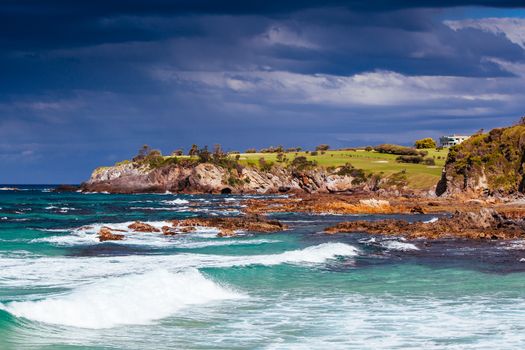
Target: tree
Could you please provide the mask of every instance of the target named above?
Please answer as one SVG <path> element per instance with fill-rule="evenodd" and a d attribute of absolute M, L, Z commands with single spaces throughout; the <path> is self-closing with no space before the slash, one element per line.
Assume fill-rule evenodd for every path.
<path fill-rule="evenodd" d="M 431 138 L 426 138 L 418 140 L 415 143 L 415 147 L 418 149 L 423 149 L 436 148 L 437 146 L 435 141 Z"/>
<path fill-rule="evenodd" d="M 212 156 L 214 161 L 217 162 L 218 162 L 225 157 L 226 157 L 226 154 L 224 153 L 220 144 L 215 144 Z"/>
<path fill-rule="evenodd" d="M 316 147 L 316 151 L 326 151 L 330 149 L 330 146 L 327 144 L 321 144 L 317 146 Z"/>
<path fill-rule="evenodd" d="M 202 149 L 198 149 L 197 151 L 197 155 L 200 163 L 205 163 L 210 162 L 211 158 L 210 152 L 208 150 L 208 146 L 204 146 Z M 193 146 L 192 147 L 193 149 Z"/>
<path fill-rule="evenodd" d="M 246 150 L 245 153 L 257 153 L 257 150 L 254 148 L 250 148 Z"/>
<path fill-rule="evenodd" d="M 195 156 L 197 155 L 199 150 L 198 145 L 194 144 L 191 147 L 191 148 L 188 153 L 189 156 Z"/>
<path fill-rule="evenodd" d="M 181 149 L 176 149 L 178 150 L 174 150 L 171 155 L 174 156 L 182 156 L 183 154 L 183 150 Z"/>

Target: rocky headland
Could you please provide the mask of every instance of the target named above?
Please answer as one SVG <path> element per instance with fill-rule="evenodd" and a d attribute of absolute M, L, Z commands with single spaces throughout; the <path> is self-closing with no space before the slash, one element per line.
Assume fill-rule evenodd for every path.
<path fill-rule="evenodd" d="M 266 194 L 285 193 L 289 196 L 260 199 L 242 198 L 245 216 L 236 218 L 209 218 L 174 221 L 173 225 L 154 230 L 139 223 L 131 229 L 140 232 L 159 232 L 168 235 L 191 232 L 198 226 L 218 228 L 220 236 L 230 236 L 241 230 L 257 232 L 273 232 L 286 229 L 281 223 L 263 218 L 259 215 L 276 212 L 299 212 L 323 214 L 420 214 L 439 213 L 445 215 L 432 222 L 422 222 L 406 220 L 358 221 L 344 222 L 326 229 L 326 233 L 349 232 L 361 232 L 402 235 L 408 238 L 424 238 L 457 237 L 475 239 L 510 239 L 525 237 L 525 202 L 522 197 L 525 190 L 525 124 L 521 122 L 517 125 L 506 128 L 494 129 L 487 133 L 480 132 L 461 144 L 450 148 L 441 179 L 432 192 L 396 185 L 389 176 L 378 176 L 355 169 L 349 164 L 338 167 L 322 167 L 303 159 L 287 166 L 279 165 L 269 167 L 243 166 L 226 155 L 194 159 L 142 158 L 95 170 L 89 180 L 81 185 L 81 190 L 90 192 L 129 193 L 156 192 L 234 194 Z M 100 240 L 123 239 L 123 235 L 104 227 L 99 235 Z"/>
<path fill-rule="evenodd" d="M 246 193 L 331 193 L 346 192 L 358 189 L 363 190 L 370 190 L 375 185 L 372 180 L 368 181 L 346 174 L 341 174 L 339 169 L 329 170 L 320 167 L 301 170 L 276 166 L 269 170 L 262 170 L 255 167 L 246 167 L 238 166 L 230 168 L 211 163 L 194 163 L 172 164 L 155 168 L 135 162 L 130 162 L 110 167 L 100 168 L 94 171 L 89 180 L 81 185 L 81 190 L 87 192 L 132 193 L 162 193 L 166 192 L 179 193 L 233 193 L 237 194 Z"/>

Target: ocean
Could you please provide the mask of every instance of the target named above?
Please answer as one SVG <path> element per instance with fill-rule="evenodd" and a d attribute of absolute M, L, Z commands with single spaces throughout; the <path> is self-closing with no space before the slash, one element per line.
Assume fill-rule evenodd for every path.
<path fill-rule="evenodd" d="M 525 349 L 525 241 L 471 241 L 447 239 L 436 241 L 407 241 L 402 238 L 362 234 L 325 235 L 322 229 L 340 221 L 391 217 L 430 221 L 435 215 L 324 215 L 297 213 L 279 213 L 271 216 L 291 226 L 289 230 L 279 233 L 254 235 L 247 232 L 231 238 L 217 238 L 215 229 L 201 229 L 196 232 L 168 237 L 158 233 L 133 233 L 126 227 L 137 219 L 161 227 L 167 220 L 203 216 L 240 216 L 243 198 L 264 196 L 149 194 L 127 195 L 52 192 L 53 186 L 17 186 L 19 190 L 0 185 L 0 349 L 371 349 Z M 99 243 L 97 231 L 105 225 L 125 230 L 126 240 Z"/>

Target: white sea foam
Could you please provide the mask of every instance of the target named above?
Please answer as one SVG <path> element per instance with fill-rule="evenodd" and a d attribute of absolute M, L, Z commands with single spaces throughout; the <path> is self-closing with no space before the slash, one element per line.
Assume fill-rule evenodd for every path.
<path fill-rule="evenodd" d="M 149 272 L 144 274 L 110 278 L 104 281 L 80 287 L 67 294 L 36 301 L 14 302 L 4 305 L 4 309 L 15 316 L 46 323 L 94 329 L 109 328 L 120 325 L 141 324 L 148 324 L 153 321 L 168 317 L 184 307 L 206 303 L 220 300 L 242 298 L 243 295 L 218 284 L 208 279 L 195 269 L 177 273 L 172 273 L 162 269 Z"/>
<path fill-rule="evenodd" d="M 66 232 L 72 230 L 70 229 L 65 229 L 67 228 L 61 229 L 53 229 L 41 228 L 37 228 L 39 229 L 34 229 L 36 230 L 44 232 Z"/>
<path fill-rule="evenodd" d="M 264 244 L 277 243 L 282 242 L 278 240 L 262 239 L 239 240 L 229 239 L 218 239 L 220 240 L 196 241 L 183 241 L 176 244 L 177 247 L 182 248 L 193 249 L 211 247 L 220 246 L 243 245 L 255 245 Z"/>
<path fill-rule="evenodd" d="M 298 265 L 323 263 L 339 256 L 352 257 L 358 255 L 358 250 L 353 246 L 342 243 L 323 243 L 323 244 L 277 254 L 261 255 L 236 256 L 205 254 L 181 253 L 174 255 L 144 255 L 101 257 L 36 257 L 32 259 L 19 259 L 0 256 L 0 265 L 2 269 L 0 276 L 0 286 L 22 286 L 26 287 L 37 286 L 74 286 L 85 283 L 93 279 L 127 275 L 131 271 L 135 273 L 142 273 L 161 268 L 176 272 L 186 268 L 227 267 L 256 265 L 271 266 L 285 263 Z"/>
<path fill-rule="evenodd" d="M 180 211 L 184 209 L 188 209 L 188 207 L 131 207 L 128 209 L 135 210 L 142 210 L 161 211 Z"/>
<path fill-rule="evenodd" d="M 188 204 L 189 202 L 188 200 L 177 198 L 178 199 L 170 200 L 164 200 L 160 202 L 167 204 L 174 205 Z"/>
<path fill-rule="evenodd" d="M 424 223 L 433 223 L 438 221 L 440 219 L 436 217 L 434 217 L 428 220 L 422 222 Z"/>
<path fill-rule="evenodd" d="M 385 241 L 380 242 L 381 246 L 389 250 L 407 251 L 414 250 L 419 250 L 419 248 L 415 245 L 411 243 L 397 241 L 395 240 L 387 240 Z"/>
<path fill-rule="evenodd" d="M 145 232 L 135 232 L 127 227 L 134 222 L 129 222 L 115 223 L 97 223 L 72 229 L 61 229 L 63 230 L 54 229 L 50 231 L 50 229 L 40 229 L 41 231 L 59 232 L 69 232 L 69 234 L 56 236 L 51 236 L 33 239 L 29 243 L 38 243 L 45 242 L 63 246 L 88 245 L 101 243 L 98 238 L 98 233 L 102 227 L 109 227 L 118 230 L 118 234 L 126 234 L 125 240 L 114 242 L 118 244 L 140 245 L 161 246 L 171 245 L 169 239 L 158 232 L 149 233 Z M 170 222 L 160 221 L 148 221 L 147 224 L 151 225 L 160 230 L 162 226 L 170 225 Z"/>

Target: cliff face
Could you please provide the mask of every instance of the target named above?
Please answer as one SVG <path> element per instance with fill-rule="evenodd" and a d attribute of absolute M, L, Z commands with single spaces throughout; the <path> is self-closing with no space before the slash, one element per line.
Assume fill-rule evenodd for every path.
<path fill-rule="evenodd" d="M 461 144 L 451 148 L 447 159 L 442 178 L 436 189 L 436 195 L 451 195 L 460 194 L 469 196 L 496 195 L 504 196 L 518 194 L 525 192 L 525 171 L 523 163 L 525 162 L 525 126 L 518 125 L 513 127 L 494 129 L 485 134 L 475 135 Z"/>
<path fill-rule="evenodd" d="M 341 192 L 350 190 L 356 187 L 354 178 L 348 175 L 338 175 L 319 168 L 297 172 L 288 169 L 276 167 L 272 171 L 264 172 L 258 169 L 249 167 L 234 169 L 228 169 L 209 163 L 204 163 L 193 166 L 173 165 L 153 169 L 130 162 L 116 166 L 96 169 L 89 180 L 81 185 L 81 190 L 91 192 L 132 193 L 148 192 L 201 193 L 261 193 L 296 192 Z"/>

